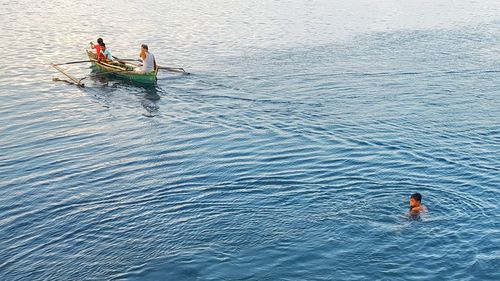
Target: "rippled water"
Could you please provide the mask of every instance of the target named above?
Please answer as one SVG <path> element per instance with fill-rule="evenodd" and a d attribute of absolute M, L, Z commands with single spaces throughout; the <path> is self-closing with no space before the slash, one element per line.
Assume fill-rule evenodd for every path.
<path fill-rule="evenodd" d="M 499 186 L 500 156 L 500 63 L 500 5 L 495 1 L 360 0 L 350 1 L 30 1 L 0 1 L 0 20 L 3 64 L 0 73 L 0 280 L 499 280 L 500 246 Z M 94 74 L 87 78 L 83 90 L 51 78 L 60 76 L 48 63 L 85 59 L 84 49 L 100 35 L 117 57 L 136 57 L 140 43 L 147 42 L 160 65 L 185 67 L 192 75 L 161 73 L 157 87 L 145 88 Z M 412 222 L 404 219 L 410 193 L 420 191 L 431 214 L 424 221 Z M 65 69 L 79 78 L 92 74 L 88 64 L 65 65 Z"/>

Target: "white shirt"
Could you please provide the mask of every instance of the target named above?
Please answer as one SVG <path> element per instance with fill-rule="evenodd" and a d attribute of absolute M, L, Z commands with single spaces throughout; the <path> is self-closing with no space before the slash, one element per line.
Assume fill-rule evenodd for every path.
<path fill-rule="evenodd" d="M 139 71 L 142 73 L 148 73 L 154 70 L 154 56 L 152 53 L 146 52 L 146 57 L 143 61 L 143 64 Z"/>

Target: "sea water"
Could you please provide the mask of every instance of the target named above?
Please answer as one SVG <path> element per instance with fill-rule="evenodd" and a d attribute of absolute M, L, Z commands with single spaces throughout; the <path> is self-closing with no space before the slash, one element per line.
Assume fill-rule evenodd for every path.
<path fill-rule="evenodd" d="M 499 1 L 407 0 L 383 0 L 179 1 L 20 1 L 0 1 L 0 23 L 2 40 L 0 78 L 0 280 L 499 280 L 500 248 L 499 192 L 500 178 L 500 5 Z M 160 66 L 184 67 L 191 75 L 161 71 L 157 86 L 145 87 L 93 72 L 88 63 L 61 66 L 71 75 L 84 79 L 85 89 L 52 78 L 66 79 L 48 64 L 87 59 L 84 50 L 100 36 L 118 58 L 137 58 L 141 44 L 146 43 Z M 420 192 L 430 213 L 423 221 L 409 221 L 404 217 L 411 193 Z"/>

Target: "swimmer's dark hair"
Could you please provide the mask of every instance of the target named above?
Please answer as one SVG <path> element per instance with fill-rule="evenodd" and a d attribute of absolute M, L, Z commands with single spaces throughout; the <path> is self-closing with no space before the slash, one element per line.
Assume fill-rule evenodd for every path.
<path fill-rule="evenodd" d="M 146 44 L 142 44 L 141 47 L 141 48 L 145 48 L 143 49 L 148 50 L 148 46 Z"/>
<path fill-rule="evenodd" d="M 102 43 L 99 45 L 105 48 L 106 47 L 105 43 Z"/>
<path fill-rule="evenodd" d="M 97 42 L 99 45 L 103 44 L 103 39 L 102 38 L 98 38 L 97 41 Z"/>
<path fill-rule="evenodd" d="M 410 198 L 412 198 L 420 202 L 421 202 L 422 197 L 420 193 L 416 193 L 412 194 Z"/>

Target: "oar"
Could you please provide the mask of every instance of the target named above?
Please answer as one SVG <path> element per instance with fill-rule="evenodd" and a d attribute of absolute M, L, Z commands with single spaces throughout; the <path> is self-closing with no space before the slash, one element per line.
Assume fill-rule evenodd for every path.
<path fill-rule="evenodd" d="M 115 57 L 114 57 L 116 60 L 121 61 L 138 61 L 138 59 L 122 59 Z"/>
<path fill-rule="evenodd" d="M 122 59 L 115 56 L 114 59 L 117 59 L 115 60 L 121 63 L 130 62 L 136 62 L 139 60 L 135 59 Z M 132 63 L 128 63 L 130 64 L 138 66 L 138 64 Z"/>
<path fill-rule="evenodd" d="M 165 70 L 173 72 L 182 73 L 187 75 L 191 74 L 182 68 L 178 67 L 171 67 L 157 66 L 159 70 Z M 139 60 L 135 59 L 120 59 L 116 57 L 117 61 L 122 62 L 126 61 L 131 62 L 135 62 Z M 136 63 L 135 63 L 129 63 L 138 66 L 140 65 Z"/>
<path fill-rule="evenodd" d="M 91 60 L 83 60 L 81 61 L 74 61 L 65 63 L 55 64 L 58 65 L 63 65 L 74 64 L 81 63 L 90 62 L 94 62 Z"/>
<path fill-rule="evenodd" d="M 67 77 L 71 80 L 78 86 L 83 88 L 85 84 L 80 81 L 84 79 L 81 79 L 79 80 L 74 77 L 70 75 L 65 72 L 55 64 L 53 63 L 51 63 L 52 68 L 53 67 Z"/>
<path fill-rule="evenodd" d="M 189 75 L 190 73 L 185 71 L 183 68 L 169 67 L 158 66 L 158 69 L 163 70 L 167 70 L 167 71 L 183 73 L 184 74 Z"/>

